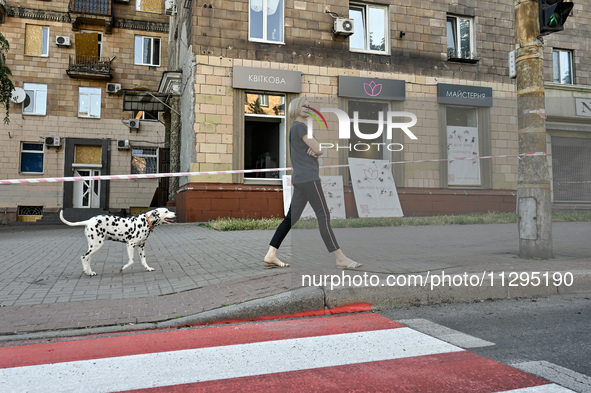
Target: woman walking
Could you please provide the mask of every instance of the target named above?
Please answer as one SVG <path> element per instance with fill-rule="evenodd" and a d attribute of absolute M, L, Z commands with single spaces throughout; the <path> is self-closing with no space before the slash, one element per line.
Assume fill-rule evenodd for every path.
<path fill-rule="evenodd" d="M 290 265 L 281 261 L 277 256 L 277 251 L 293 225 L 298 221 L 307 203 L 311 205 L 317 217 L 320 233 L 328 251 L 335 256 L 337 269 L 356 269 L 364 265 L 347 258 L 340 248 L 335 237 L 330 224 L 330 215 L 322 189 L 319 173 L 319 166 L 318 159 L 323 153 L 318 142 L 315 138 L 308 138 L 306 121 L 309 116 L 306 110 L 308 103 L 306 97 L 302 96 L 292 101 L 289 106 L 288 115 L 292 123 L 289 137 L 291 158 L 293 171 L 292 176 L 292 183 L 294 191 L 288 214 L 278 227 L 270 243 L 269 249 L 264 258 L 265 263 L 281 267 L 289 267 Z"/>

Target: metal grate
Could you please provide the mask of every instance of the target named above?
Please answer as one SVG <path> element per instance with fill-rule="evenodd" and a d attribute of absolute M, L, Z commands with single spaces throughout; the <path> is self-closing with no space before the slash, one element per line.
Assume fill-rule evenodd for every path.
<path fill-rule="evenodd" d="M 591 138 L 580 138 L 552 137 L 552 156 L 553 176 L 554 198 L 554 202 L 591 202 Z"/>
<path fill-rule="evenodd" d="M 17 222 L 35 222 L 43 217 L 43 206 L 18 206 L 17 213 Z"/>
<path fill-rule="evenodd" d="M 70 0 L 70 11 L 75 12 L 96 14 L 99 15 L 111 15 L 111 0 Z"/>
<path fill-rule="evenodd" d="M 43 206 L 18 206 L 18 215 L 21 216 L 42 216 L 43 214 Z"/>

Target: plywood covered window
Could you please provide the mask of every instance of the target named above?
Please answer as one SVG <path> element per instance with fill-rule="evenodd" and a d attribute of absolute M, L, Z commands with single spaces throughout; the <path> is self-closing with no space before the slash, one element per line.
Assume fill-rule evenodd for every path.
<path fill-rule="evenodd" d="M 76 63 L 95 62 L 99 60 L 100 52 L 100 41 L 101 35 L 98 33 L 78 33 L 75 35 L 75 39 Z"/>
<path fill-rule="evenodd" d="M 25 27 L 25 55 L 34 56 L 41 56 L 48 57 L 49 37 L 49 27 L 37 25 L 27 24 Z"/>
<path fill-rule="evenodd" d="M 162 0 L 136 0 L 136 10 L 138 11 L 158 13 L 162 13 L 163 7 Z"/>

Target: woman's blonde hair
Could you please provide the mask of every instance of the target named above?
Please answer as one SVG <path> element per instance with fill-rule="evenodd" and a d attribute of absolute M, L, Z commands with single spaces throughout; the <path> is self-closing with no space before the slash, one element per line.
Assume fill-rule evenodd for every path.
<path fill-rule="evenodd" d="M 307 99 L 305 96 L 300 96 L 291 101 L 288 110 L 288 115 L 289 119 L 293 121 L 299 115 L 304 104 Z"/>

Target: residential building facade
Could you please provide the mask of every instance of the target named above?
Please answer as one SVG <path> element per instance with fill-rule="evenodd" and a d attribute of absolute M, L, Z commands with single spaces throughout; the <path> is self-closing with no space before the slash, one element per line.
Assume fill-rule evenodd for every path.
<path fill-rule="evenodd" d="M 168 22 L 163 0 L 59 0 L 45 1 L 3 0 L 0 6 L 0 30 L 11 45 L 6 64 L 11 69 L 15 92 L 10 110 L 10 125 L 2 125 L 0 133 L 0 178 L 5 179 L 27 179 L 157 172 L 159 159 L 165 143 L 165 128 L 158 110 L 143 110 L 133 107 L 134 98 L 150 95 L 149 91 L 157 91 L 163 70 L 167 68 Z M 4 222 L 36 220 L 62 209 L 93 215 L 97 212 L 132 212 L 150 207 L 160 183 L 156 180 L 101 181 L 88 179 L 83 181 L 56 183 L 3 185 L 0 189 L 0 210 Z"/>
<path fill-rule="evenodd" d="M 290 172 L 248 172 L 257 169 L 290 167 L 288 139 L 290 124 L 285 111 L 291 100 L 303 93 L 326 120 L 325 127 L 314 122 L 316 138 L 339 146 L 326 151 L 321 166 L 347 165 L 349 156 L 394 161 L 391 167 L 405 216 L 495 211 L 515 211 L 519 146 L 516 84 L 510 75 L 509 54 L 515 47 L 513 0 L 478 2 L 463 0 L 437 0 L 430 2 L 253 0 L 176 4 L 170 27 L 169 68 L 182 71 L 180 170 L 195 172 L 237 170 L 245 173 L 183 177 L 175 200 L 181 221 L 200 221 L 224 217 L 256 217 L 283 215 L 281 176 Z M 591 63 L 588 43 L 591 15 L 577 2 L 564 31 L 544 37 L 544 72 L 547 85 L 548 151 L 554 173 L 553 198 L 557 207 L 584 208 L 591 204 L 590 163 L 591 124 L 589 120 Z M 396 128 L 388 135 L 388 112 L 414 113 L 418 122 L 411 129 L 417 140 Z M 347 216 L 357 216 L 348 168 L 321 169 L 321 174 L 343 176 Z M 351 118 L 352 139 L 339 139 L 340 121 L 332 112 L 321 109 L 337 109 Z M 409 117 L 390 119 L 391 123 L 409 122 Z M 472 160 L 453 160 L 468 157 L 495 157 Z"/>

